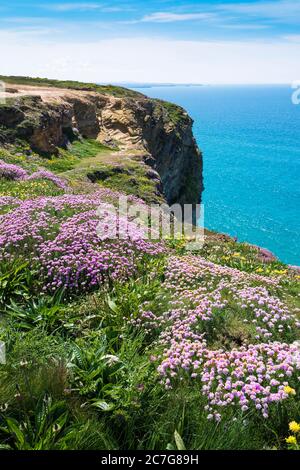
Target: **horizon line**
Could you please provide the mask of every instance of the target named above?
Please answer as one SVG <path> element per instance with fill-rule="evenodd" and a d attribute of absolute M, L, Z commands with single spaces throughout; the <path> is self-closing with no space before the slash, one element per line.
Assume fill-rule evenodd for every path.
<path fill-rule="evenodd" d="M 127 81 L 114 81 L 96 82 L 102 85 L 113 85 L 117 86 L 134 85 L 143 87 L 150 86 L 188 86 L 192 87 L 193 86 L 197 87 L 202 86 L 271 86 L 269 85 L 276 86 L 281 86 L 285 85 L 290 86 L 297 80 L 294 80 L 290 82 L 258 82 L 254 83 L 250 82 L 228 83 L 217 83 L 213 82 L 205 83 L 175 82 L 142 82 L 144 81 L 138 82 L 134 82 L 129 80 Z"/>

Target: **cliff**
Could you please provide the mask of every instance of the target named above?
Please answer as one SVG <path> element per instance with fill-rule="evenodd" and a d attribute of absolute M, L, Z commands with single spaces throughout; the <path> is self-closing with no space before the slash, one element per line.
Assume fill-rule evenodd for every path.
<path fill-rule="evenodd" d="M 104 87 L 88 84 L 76 84 L 67 82 L 39 81 L 28 79 L 2 77 L 6 83 L 5 102 L 0 107 L 0 144 L 14 143 L 21 139 L 29 144 L 32 150 L 44 156 L 58 155 L 60 148 L 68 148 L 70 142 L 82 138 L 94 139 L 112 148 L 118 147 L 123 158 L 130 157 L 147 167 L 146 176 L 156 183 L 156 191 L 162 193 L 168 203 L 199 203 L 203 189 L 202 178 L 202 157 L 192 133 L 192 120 L 182 108 L 173 104 L 151 99 L 139 93 L 116 87 Z M 113 165 L 123 165 L 121 159 Z M 97 171 L 91 178 L 97 179 Z"/>

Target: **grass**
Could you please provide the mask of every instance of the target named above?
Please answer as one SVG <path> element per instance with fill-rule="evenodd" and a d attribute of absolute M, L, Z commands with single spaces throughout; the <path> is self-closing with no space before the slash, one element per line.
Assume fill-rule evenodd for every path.
<path fill-rule="evenodd" d="M 44 166 L 54 172 L 61 173 L 71 170 L 75 168 L 79 165 L 91 159 L 93 161 L 102 156 L 109 154 L 109 155 L 115 151 L 108 147 L 95 140 L 91 139 L 85 139 L 78 141 L 74 141 L 68 150 L 61 149 L 58 156 L 52 156 L 51 158 L 45 159 L 43 161 Z"/>
<path fill-rule="evenodd" d="M 156 99 L 157 100 L 153 100 L 160 105 L 167 113 L 168 119 L 175 125 L 180 124 L 183 120 L 188 119 L 188 118 L 187 114 L 184 109 L 177 105 L 173 103 L 162 100 Z"/>
<path fill-rule="evenodd" d="M 260 258 L 258 249 L 253 246 L 246 243 L 239 243 L 228 237 L 223 237 L 217 234 L 210 233 L 212 234 L 207 234 L 205 243 L 200 253 L 213 262 L 241 270 L 247 272 L 255 272 L 260 275 L 267 276 L 273 274 L 281 274 L 283 275 L 287 273 L 286 265 L 278 260 L 276 260 L 266 263 Z"/>
<path fill-rule="evenodd" d="M 62 174 L 77 188 L 80 181 L 87 180 L 102 186 L 129 194 L 134 195 L 143 199 L 147 202 L 162 202 L 162 197 L 157 187 L 157 182 L 149 178 L 147 175 L 149 168 L 141 162 L 135 161 L 133 156 L 105 146 L 95 140 L 89 139 L 74 142 L 68 150 L 60 150 L 59 156 L 48 159 L 39 160 L 48 170 Z"/>
<path fill-rule="evenodd" d="M 67 150 L 60 149 L 58 156 L 54 155 L 43 157 L 32 151 L 26 142 L 20 141 L 18 146 L 14 145 L 6 148 L 0 148 L 0 158 L 6 162 L 16 164 L 27 170 L 32 171 L 42 167 L 58 173 L 64 172 L 73 169 L 84 160 L 94 159 L 94 157 L 102 155 L 109 155 L 116 151 L 116 150 L 106 146 L 95 140 L 91 139 L 81 139 L 73 142 Z"/>
<path fill-rule="evenodd" d="M 128 162 L 119 167 L 118 168 L 122 171 L 116 171 L 116 166 L 106 165 L 100 166 L 96 169 L 90 170 L 88 174 L 90 178 L 97 174 L 98 170 L 102 171 L 102 181 L 100 178 L 99 182 L 102 186 L 117 190 L 126 194 L 130 194 L 138 197 L 149 203 L 158 203 L 162 202 L 162 196 L 156 188 L 156 184 L 155 181 L 151 180 L 147 177 L 147 167 L 133 162 Z"/>

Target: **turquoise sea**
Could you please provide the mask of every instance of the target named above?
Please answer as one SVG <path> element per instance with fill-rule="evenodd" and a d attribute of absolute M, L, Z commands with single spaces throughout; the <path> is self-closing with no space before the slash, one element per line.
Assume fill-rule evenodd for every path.
<path fill-rule="evenodd" d="M 168 87 L 137 88 L 137 90 L 149 96 L 163 99 L 179 104 L 187 110 L 194 120 L 194 133 L 204 157 L 204 178 L 205 190 L 203 196 L 205 208 L 205 227 L 236 236 L 241 241 L 246 241 L 270 249 L 284 262 L 300 265 L 300 105 L 292 105 L 291 96 L 293 91 L 290 86 L 204 86 L 192 87 L 176 86 Z"/>

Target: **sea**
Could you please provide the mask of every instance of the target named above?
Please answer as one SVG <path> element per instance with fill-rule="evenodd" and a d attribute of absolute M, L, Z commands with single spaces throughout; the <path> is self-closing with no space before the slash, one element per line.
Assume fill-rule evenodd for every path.
<path fill-rule="evenodd" d="M 144 88 L 133 86 L 131 87 L 151 97 L 163 99 L 180 105 L 185 108 L 194 120 L 194 134 L 198 144 L 203 153 L 205 190 L 203 194 L 204 214 L 204 223 L 207 228 L 237 237 L 239 241 L 245 241 L 269 249 L 285 263 L 300 266 L 300 105 L 293 104 L 292 95 L 295 91 L 289 85 L 267 86 L 183 86 L 148 86 Z"/>

